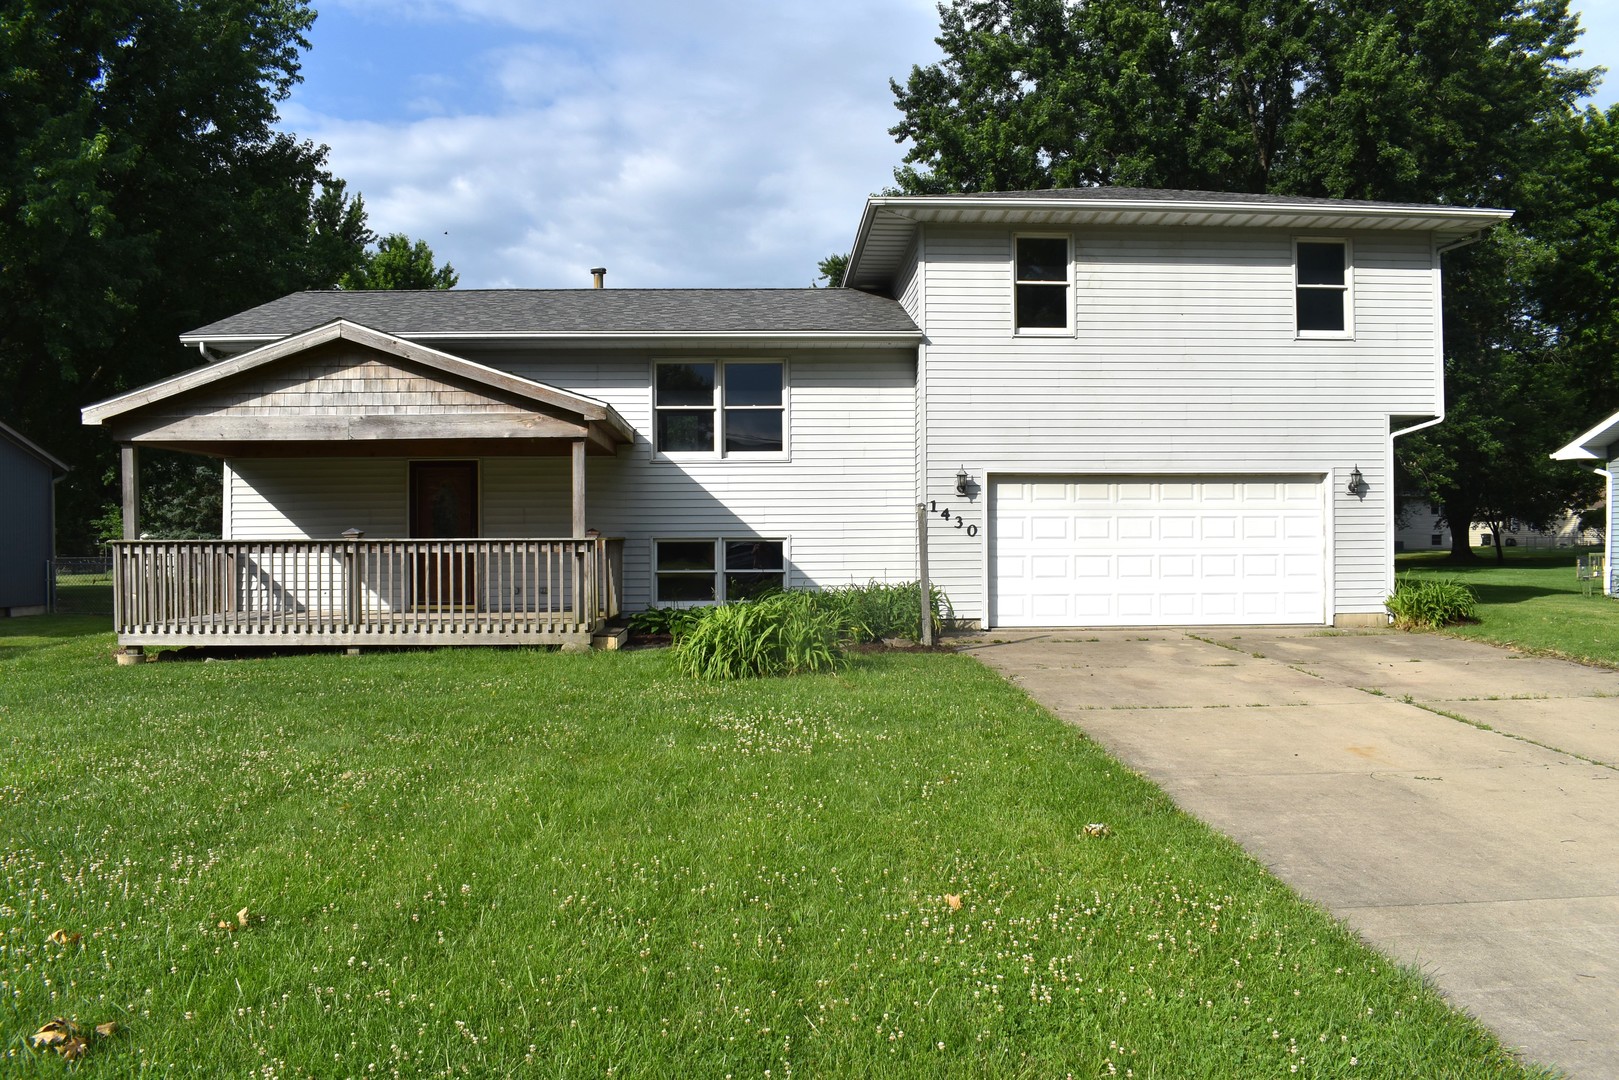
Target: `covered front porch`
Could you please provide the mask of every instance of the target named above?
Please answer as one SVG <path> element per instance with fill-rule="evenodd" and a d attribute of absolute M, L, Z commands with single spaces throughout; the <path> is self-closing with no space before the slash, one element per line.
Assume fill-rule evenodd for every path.
<path fill-rule="evenodd" d="M 115 629 L 127 656 L 153 646 L 282 647 L 286 646 L 589 645 L 622 610 L 622 541 L 589 529 L 586 456 L 611 454 L 634 438 L 627 424 L 606 404 L 340 321 L 85 408 L 85 422 L 105 426 L 121 446 L 123 539 L 113 545 Z M 217 456 L 233 467 L 279 477 L 266 505 L 285 514 L 263 535 L 246 535 L 227 518 L 224 540 L 155 540 L 140 534 L 139 459 L 144 446 Z M 544 518 L 568 535 L 486 536 L 479 462 L 534 461 L 568 485 L 546 501 L 561 512 Z M 336 520 L 356 517 L 331 495 L 334 474 L 362 486 L 381 460 L 408 471 L 408 495 L 397 491 L 400 513 L 361 530 Z M 306 512 L 324 499 L 325 515 Z"/>

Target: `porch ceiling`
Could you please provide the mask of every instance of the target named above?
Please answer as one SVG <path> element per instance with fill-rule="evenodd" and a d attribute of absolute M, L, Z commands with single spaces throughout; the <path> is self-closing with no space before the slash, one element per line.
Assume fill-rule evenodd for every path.
<path fill-rule="evenodd" d="M 221 456 L 566 454 L 573 442 L 583 440 L 588 452 L 610 454 L 633 440 L 633 430 L 607 403 L 514 375 L 340 320 L 225 361 L 192 370 L 83 409 L 84 423 L 104 427 L 119 442 Z"/>

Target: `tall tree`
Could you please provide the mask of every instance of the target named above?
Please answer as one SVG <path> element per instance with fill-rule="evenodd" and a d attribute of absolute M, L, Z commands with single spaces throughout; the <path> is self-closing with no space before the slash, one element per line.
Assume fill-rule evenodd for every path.
<path fill-rule="evenodd" d="M 1544 277 L 1560 251 L 1585 250 L 1572 275 L 1589 288 L 1605 282 L 1615 226 L 1567 174 L 1574 103 L 1594 86 L 1595 73 L 1571 63 L 1579 28 L 1565 0 L 1108 0 L 956 0 L 940 9 L 942 60 L 891 86 L 903 119 L 890 133 L 910 146 L 894 177 L 904 193 L 1005 190 L 1112 184 L 1514 207 L 1519 219 L 1473 250 L 1447 256 L 1446 328 L 1447 420 L 1441 427 L 1399 444 L 1410 477 L 1447 510 L 1453 533 L 1465 536 L 1473 514 L 1537 519 L 1552 501 L 1581 498 L 1568 473 L 1541 464 L 1568 398 L 1570 328 L 1600 351 L 1619 325 L 1556 309 Z M 1612 128 L 1591 117 L 1581 133 L 1590 148 L 1584 188 L 1613 191 Z M 1584 220 L 1583 246 L 1547 234 Z"/>
<path fill-rule="evenodd" d="M 347 196 L 346 182 L 339 179 L 328 179 L 323 182 L 310 207 L 305 264 L 302 271 L 305 288 L 336 288 L 345 278 L 363 271 L 369 260 L 367 248 L 378 239 L 369 227 L 363 197 L 357 194 L 351 199 Z"/>
<path fill-rule="evenodd" d="M 405 290 L 452 289 L 459 282 L 459 276 L 450 263 L 435 266 L 435 257 L 425 240 L 413 241 L 404 233 L 394 233 L 380 238 L 375 250 L 366 254 L 357 267 L 343 276 L 338 286 L 347 289 Z"/>
<path fill-rule="evenodd" d="M 6 386 L 5 418 L 76 466 L 58 497 L 65 550 L 91 544 L 90 520 L 101 501 L 111 446 L 78 425 L 77 407 L 194 363 L 175 343 L 178 332 L 306 284 L 311 208 L 325 182 L 324 149 L 274 130 L 276 107 L 298 80 L 298 58 L 315 15 L 304 0 L 83 0 L 73 5 L 34 0 L 0 0 L 0 302 L 0 385 Z"/>

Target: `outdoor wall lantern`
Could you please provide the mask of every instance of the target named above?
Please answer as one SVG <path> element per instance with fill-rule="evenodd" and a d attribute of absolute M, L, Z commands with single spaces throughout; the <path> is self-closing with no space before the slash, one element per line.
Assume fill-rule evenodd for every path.
<path fill-rule="evenodd" d="M 970 479 L 967 471 L 964 465 L 957 471 L 955 488 L 957 495 L 964 496 L 968 496 L 968 487 Z"/>
<path fill-rule="evenodd" d="M 1368 490 L 1362 473 L 1357 464 L 1352 471 L 1348 481 L 1347 490 L 1349 494 L 1362 498 Z"/>

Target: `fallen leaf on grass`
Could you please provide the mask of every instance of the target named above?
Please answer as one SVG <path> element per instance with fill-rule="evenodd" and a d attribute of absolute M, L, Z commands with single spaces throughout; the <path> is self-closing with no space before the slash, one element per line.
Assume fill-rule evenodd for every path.
<path fill-rule="evenodd" d="M 249 909 L 243 906 L 238 912 L 236 917 L 239 926 L 245 928 L 249 922 Z"/>
<path fill-rule="evenodd" d="M 1084 835 L 1091 837 L 1104 837 L 1110 834 L 1111 829 L 1104 823 L 1091 823 L 1084 826 L 1083 831 Z"/>
<path fill-rule="evenodd" d="M 55 1018 L 44 1025 L 30 1037 L 35 1046 L 56 1048 L 76 1035 L 79 1029 L 72 1022 L 62 1018 Z"/>
<path fill-rule="evenodd" d="M 82 1059 L 89 1053 L 92 1040 L 110 1038 L 118 1029 L 116 1022 L 108 1022 L 96 1025 L 89 1032 L 73 1021 L 58 1017 L 46 1023 L 29 1038 L 36 1048 L 55 1052 L 66 1060 L 75 1061 Z"/>
<path fill-rule="evenodd" d="M 78 933 L 69 933 L 64 930 L 59 928 L 48 935 L 47 941 L 51 943 L 66 946 L 76 943 L 81 939 L 82 935 Z"/>
<path fill-rule="evenodd" d="M 960 894 L 946 894 L 944 898 L 951 910 L 956 911 L 962 909 L 962 900 Z"/>

